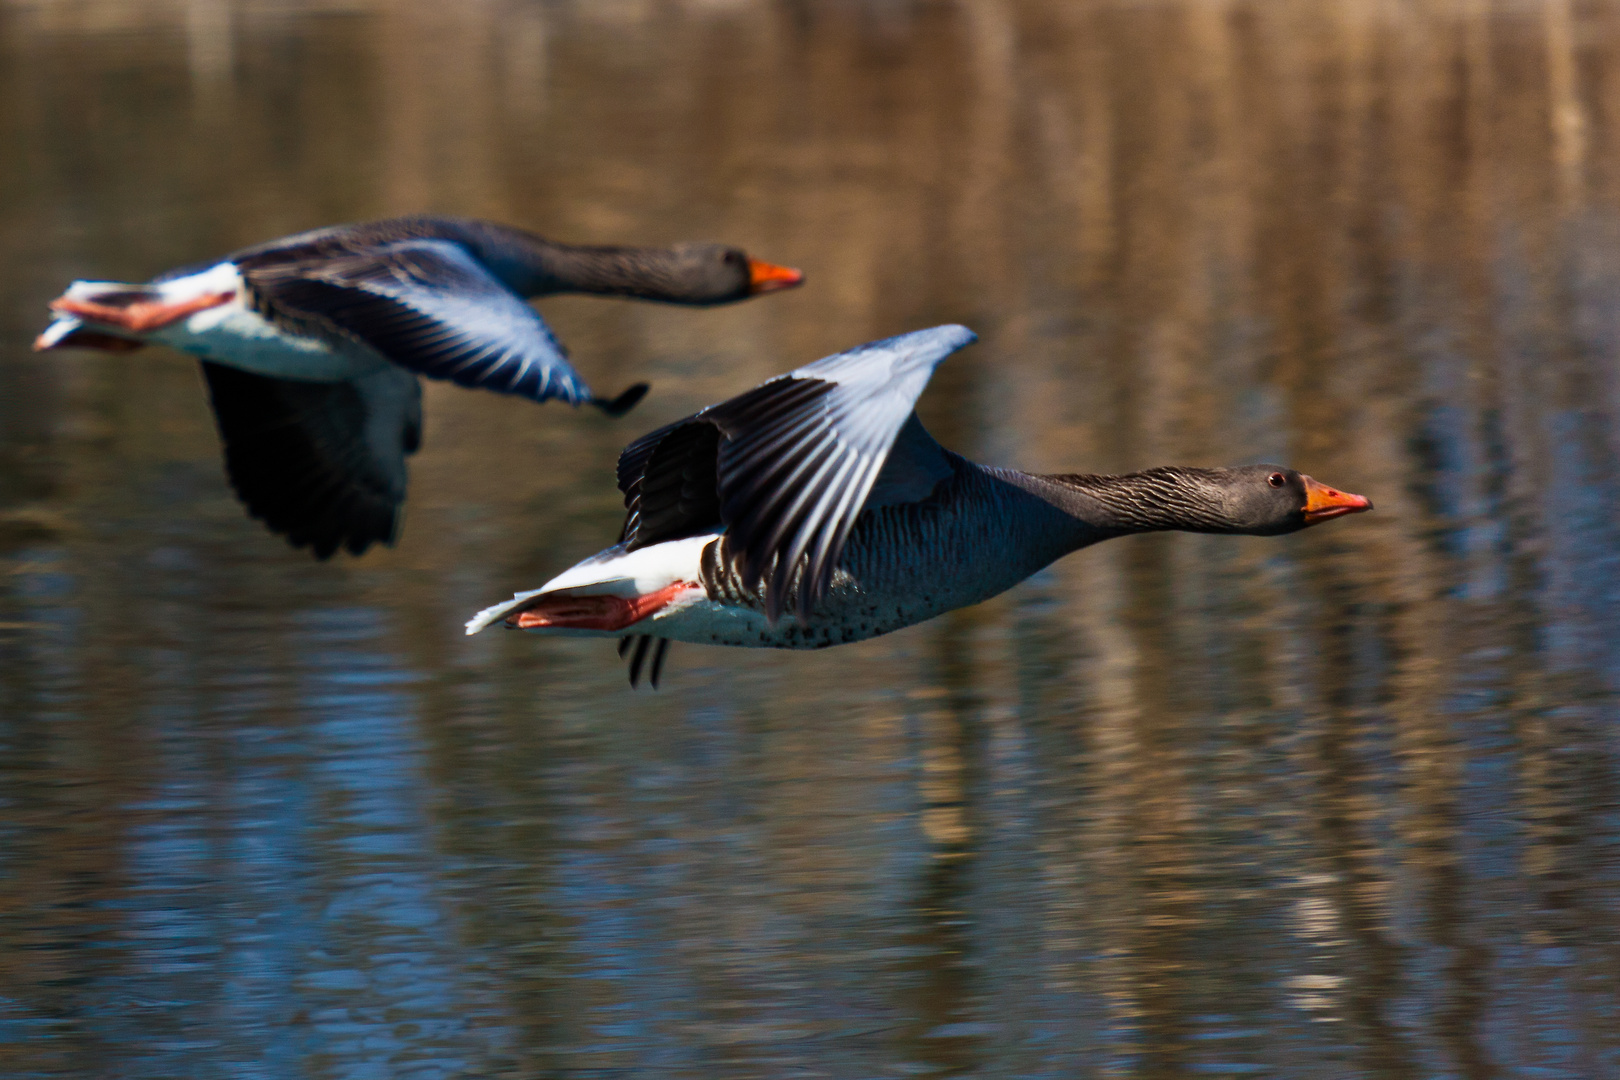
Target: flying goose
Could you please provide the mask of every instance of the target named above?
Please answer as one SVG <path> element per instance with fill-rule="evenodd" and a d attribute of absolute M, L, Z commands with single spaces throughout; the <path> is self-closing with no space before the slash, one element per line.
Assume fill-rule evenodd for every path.
<path fill-rule="evenodd" d="M 799 284 L 803 275 L 718 244 L 686 244 L 668 248 L 587 247 L 558 244 L 511 226 L 462 218 L 418 216 L 331 227 L 274 240 L 213 261 L 171 271 L 146 284 L 78 281 L 50 305 L 57 317 L 35 342 L 37 351 L 79 346 L 124 353 L 155 342 L 200 356 L 233 487 L 252 515 L 324 560 L 341 547 L 358 556 L 374 542 L 394 543 L 407 486 L 406 456 L 419 449 L 422 426 L 419 375 L 532 399 L 589 403 L 616 417 L 637 403 L 648 387 L 640 382 L 610 400 L 595 396 L 569 363 L 562 345 L 524 299 L 564 292 L 582 292 L 695 305 L 721 304 Z"/>
<path fill-rule="evenodd" d="M 966 327 L 946 325 L 878 341 L 811 363 L 636 440 L 621 453 L 617 474 L 628 512 L 619 542 L 535 589 L 482 611 L 465 625 L 471 635 L 497 622 L 533 632 L 580 636 L 622 636 L 621 655 L 632 646 L 631 685 L 652 650 L 651 682 L 656 686 L 669 641 L 770 648 L 818 648 L 871 638 L 992 597 L 1066 554 L 1114 536 L 1164 530 L 1277 536 L 1373 507 L 1367 498 L 1334 490 L 1290 468 L 1266 464 L 1217 469 L 1166 466 L 1126 475 L 1032 474 L 974 463 L 941 447 L 925 430 L 912 408 L 941 360 L 977 338 Z"/>

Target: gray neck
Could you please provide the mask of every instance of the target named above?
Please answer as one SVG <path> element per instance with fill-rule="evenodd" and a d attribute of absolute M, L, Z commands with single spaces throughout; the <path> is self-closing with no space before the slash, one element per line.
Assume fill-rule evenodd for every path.
<path fill-rule="evenodd" d="M 459 221 L 459 239 L 507 286 L 525 298 L 568 292 L 668 299 L 675 284 L 673 253 L 667 249 L 600 246 L 576 246 L 557 243 L 520 229 L 485 222 Z"/>
<path fill-rule="evenodd" d="M 1226 511 L 1223 487 L 1215 482 L 1212 470 L 1175 467 L 1160 467 L 1137 473 L 1118 475 L 1059 474 L 1045 475 L 1019 473 L 1014 470 L 995 470 L 1005 479 L 1021 487 L 1063 512 L 1076 523 L 1076 548 L 1120 535 L 1167 530 L 1215 533 L 1230 533 L 1236 531 Z"/>

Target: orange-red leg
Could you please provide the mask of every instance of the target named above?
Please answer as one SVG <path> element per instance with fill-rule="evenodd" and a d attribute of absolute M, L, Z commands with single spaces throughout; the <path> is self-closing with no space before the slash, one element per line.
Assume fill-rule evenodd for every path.
<path fill-rule="evenodd" d="M 144 332 L 161 328 L 197 312 L 235 300 L 236 292 L 224 292 L 205 295 L 175 303 L 164 303 L 153 301 L 138 301 L 122 307 L 63 297 L 54 301 L 49 305 L 52 310 L 80 317 L 95 322 L 118 327 L 134 332 Z"/>
<path fill-rule="evenodd" d="M 681 581 L 652 593 L 633 597 L 602 595 L 573 596 L 559 595 L 539 598 L 525 610 L 507 616 L 506 622 L 521 629 L 548 627 L 584 629 L 612 632 L 622 630 L 666 607 L 687 590 L 702 587 L 694 583 Z"/>

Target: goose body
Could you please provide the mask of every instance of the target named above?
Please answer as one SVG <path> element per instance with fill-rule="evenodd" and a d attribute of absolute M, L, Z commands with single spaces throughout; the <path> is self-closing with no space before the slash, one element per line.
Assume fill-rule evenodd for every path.
<path fill-rule="evenodd" d="M 76 281 L 52 306 L 57 317 L 35 342 L 36 349 L 87 347 L 121 352 L 159 343 L 201 357 L 233 485 L 250 510 L 296 546 L 309 546 L 323 559 L 341 546 L 358 555 L 373 542 L 393 542 L 406 490 L 405 458 L 421 444 L 420 375 L 542 402 L 555 398 L 619 415 L 639 401 L 647 386 L 639 383 L 611 400 L 594 396 L 528 298 L 573 291 L 697 305 L 719 304 L 798 284 L 803 275 L 749 258 L 737 249 L 705 243 L 659 248 L 579 247 L 554 243 L 519 229 L 465 218 L 414 217 L 316 230 L 248 248 L 217 261 L 166 273 L 145 284 Z"/>
<path fill-rule="evenodd" d="M 1369 500 L 1336 491 L 1294 471 L 1268 465 L 1228 469 L 1159 468 L 1125 476 L 1038 475 L 977 464 L 938 446 L 911 409 L 936 366 L 975 337 L 964 327 L 945 326 L 869 344 L 794 371 L 637 440 L 621 454 L 618 479 L 629 511 L 621 541 L 540 587 L 478 613 L 466 626 L 473 634 L 497 622 L 539 633 L 639 637 L 633 676 L 651 641 L 658 641 L 655 676 L 667 641 L 778 648 L 820 648 L 874 637 L 995 596 L 1065 554 L 1113 536 L 1160 529 L 1281 535 L 1347 513 L 1370 509 Z"/>
<path fill-rule="evenodd" d="M 630 551 L 621 543 L 579 564 L 538 588 L 479 614 L 467 625 L 471 633 L 506 617 L 535 598 L 566 595 L 635 598 L 682 586 L 663 607 L 626 628 L 531 627 L 536 632 L 575 636 L 620 636 L 628 629 L 674 641 L 747 647 L 816 649 L 875 637 L 993 597 L 1017 584 L 1069 550 L 1074 523 L 1036 495 L 976 464 L 944 451 L 955 470 L 925 501 L 869 507 L 857 519 L 827 588 L 807 618 L 791 611 L 772 621 L 766 611 L 764 581 L 745 581 L 721 532 L 709 532 Z"/>
<path fill-rule="evenodd" d="M 155 343 L 265 377 L 329 383 L 356 379 L 390 366 L 387 358 L 374 349 L 339 336 L 297 331 L 255 310 L 244 277 L 228 260 L 193 273 L 139 287 L 143 297 L 167 310 L 192 309 L 175 320 L 120 340 L 132 346 Z M 36 341 L 36 347 L 43 350 L 81 344 L 91 321 L 62 313 Z M 90 304 L 133 287 L 123 283 L 83 281 L 72 283 L 61 299 L 69 302 Z"/>

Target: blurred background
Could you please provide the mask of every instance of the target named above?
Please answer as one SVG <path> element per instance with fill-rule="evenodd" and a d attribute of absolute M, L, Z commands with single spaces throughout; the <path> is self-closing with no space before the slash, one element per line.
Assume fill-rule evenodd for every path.
<path fill-rule="evenodd" d="M 590 0 L 586 2 L 0 0 L 0 1074 L 10 1077 L 1552 1077 L 1620 1076 L 1620 375 L 1620 5 L 1568 0 Z M 983 461 L 1057 472 L 1281 461 L 1376 501 L 1376 512 L 1282 540 L 1157 534 L 1087 549 L 994 601 L 873 642 L 805 655 L 675 646 L 660 693 L 631 692 L 611 643 L 460 632 L 468 615 L 605 547 L 620 526 L 614 455 L 636 435 L 798 364 L 869 339 L 950 320 L 983 335 L 942 369 L 920 409 L 944 444 Z M 228 489 L 198 367 L 180 354 L 31 353 L 48 302 L 74 277 L 130 280 L 311 226 L 422 210 L 491 217 L 571 242 L 725 241 L 808 272 L 802 290 L 708 311 L 564 296 L 542 305 L 584 375 L 604 391 L 647 377 L 655 390 L 625 421 L 428 384 L 426 436 L 398 549 L 317 564 L 249 520 Z"/>

